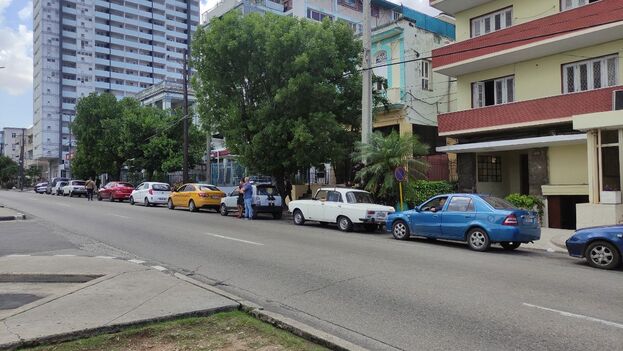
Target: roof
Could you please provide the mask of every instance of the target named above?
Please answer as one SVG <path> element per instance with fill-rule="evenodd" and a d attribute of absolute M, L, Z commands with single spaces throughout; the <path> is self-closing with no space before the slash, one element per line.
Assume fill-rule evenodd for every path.
<path fill-rule="evenodd" d="M 385 0 L 371 0 L 372 4 L 382 8 L 390 9 L 403 14 L 404 18 L 414 22 L 416 27 L 426 30 L 451 39 L 455 41 L 456 34 L 455 25 L 429 15 L 425 14 L 414 9 Z"/>

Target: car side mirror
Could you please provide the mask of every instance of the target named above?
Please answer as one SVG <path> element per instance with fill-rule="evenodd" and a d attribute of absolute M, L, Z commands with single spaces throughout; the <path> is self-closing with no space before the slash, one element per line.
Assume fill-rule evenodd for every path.
<path fill-rule="evenodd" d="M 421 210 L 420 206 L 417 206 L 414 208 L 416 212 L 421 212 Z"/>

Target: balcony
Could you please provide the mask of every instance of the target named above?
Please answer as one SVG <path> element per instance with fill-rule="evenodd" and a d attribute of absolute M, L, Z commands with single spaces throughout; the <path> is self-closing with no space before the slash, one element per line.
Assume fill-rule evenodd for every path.
<path fill-rule="evenodd" d="M 433 65 L 436 72 L 450 76 L 459 76 L 505 65 L 552 55 L 559 53 L 597 45 L 622 38 L 623 28 L 623 9 L 620 5 L 620 0 L 603 0 L 598 2 L 511 27 L 492 33 L 453 44 L 433 51 Z"/>
<path fill-rule="evenodd" d="M 438 116 L 439 135 L 444 136 L 449 136 L 489 131 L 558 123 L 571 122 L 572 116 L 591 113 L 609 111 L 613 108 L 612 91 L 623 89 L 623 85 L 590 91 L 575 93 L 525 101 L 442 114 Z"/>
<path fill-rule="evenodd" d="M 460 12 L 492 1 L 490 0 L 430 0 L 430 6 L 435 8 L 445 13 L 453 16 Z"/>

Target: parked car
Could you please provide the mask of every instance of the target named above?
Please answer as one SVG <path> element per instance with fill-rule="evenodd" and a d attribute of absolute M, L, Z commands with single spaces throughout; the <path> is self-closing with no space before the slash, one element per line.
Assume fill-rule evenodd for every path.
<path fill-rule="evenodd" d="M 541 239 L 540 221 L 536 212 L 519 209 L 503 199 L 491 196 L 474 194 L 447 194 L 433 197 L 414 209 L 390 215 L 386 224 L 387 230 L 392 232 L 395 239 L 406 240 L 412 235 L 436 239 L 442 239 L 460 241 L 467 241 L 468 246 L 474 251 L 486 251 L 492 243 L 499 243 L 505 250 L 514 250 L 522 244 Z"/>
<path fill-rule="evenodd" d="M 343 231 L 352 231 L 355 225 L 363 225 L 367 231 L 374 231 L 378 229 L 378 225 L 384 223 L 389 215 L 395 211 L 393 207 L 374 204 L 371 194 L 365 191 L 347 188 L 320 188 L 312 199 L 297 200 L 291 201 L 288 205 L 288 209 L 293 215 L 293 220 L 296 225 L 302 225 L 307 221 L 316 221 L 322 224 L 333 223 L 337 223 L 338 228 Z"/>
<path fill-rule="evenodd" d="M 79 180 L 72 180 L 68 182 L 68 184 L 63 187 L 63 196 L 67 196 L 68 194 L 71 198 L 75 195 L 76 195 L 80 197 L 83 195 L 87 196 L 86 195 L 85 181 Z"/>
<path fill-rule="evenodd" d="M 139 203 L 145 206 L 154 206 L 160 204 L 167 204 L 167 202 L 171 192 L 171 188 L 169 184 L 165 183 L 153 182 L 145 182 L 138 185 L 132 192 L 129 199 L 131 204 Z"/>
<path fill-rule="evenodd" d="M 569 255 L 574 257 L 585 258 L 590 266 L 602 269 L 615 269 L 621 265 L 621 256 L 623 252 L 623 225 L 611 225 L 609 226 L 603 226 L 579 229 L 566 241 L 566 245 Z"/>
<path fill-rule="evenodd" d="M 283 209 L 282 206 L 282 198 L 278 193 L 278 189 L 273 184 L 252 184 L 253 201 L 252 203 L 254 219 L 260 213 L 271 213 L 274 219 L 278 219 L 282 218 Z M 235 188 L 229 195 L 221 199 L 220 210 L 221 215 L 227 216 L 229 212 L 237 211 L 237 201 L 240 193 L 238 188 Z"/>
<path fill-rule="evenodd" d="M 48 182 L 42 182 L 36 184 L 34 190 L 35 192 L 41 194 L 45 193 L 48 185 Z"/>
<path fill-rule="evenodd" d="M 225 193 L 215 186 L 210 184 L 201 184 L 194 183 L 190 184 L 184 184 L 177 189 L 171 192 L 167 202 L 167 207 L 172 210 L 176 207 L 187 207 L 192 212 L 196 212 L 203 208 L 209 208 L 218 212 L 220 208 L 221 198 L 226 197 Z"/>
<path fill-rule="evenodd" d="M 97 199 L 100 201 L 106 199 L 113 203 L 116 200 L 122 202 L 125 200 L 129 199 L 131 194 L 134 189 L 133 185 L 126 182 L 122 182 L 114 181 L 106 184 L 104 187 L 100 188 L 97 194 Z"/>
<path fill-rule="evenodd" d="M 63 187 L 64 187 L 70 182 L 68 181 L 58 181 L 55 186 L 52 190 L 52 194 L 54 194 L 58 196 L 63 195 Z"/>
<path fill-rule="evenodd" d="M 57 178 L 53 178 L 52 181 L 49 182 L 46 188 L 46 194 L 54 194 L 53 190 L 56 186 L 58 181 L 69 181 L 69 179 L 64 177 L 55 177 Z"/>

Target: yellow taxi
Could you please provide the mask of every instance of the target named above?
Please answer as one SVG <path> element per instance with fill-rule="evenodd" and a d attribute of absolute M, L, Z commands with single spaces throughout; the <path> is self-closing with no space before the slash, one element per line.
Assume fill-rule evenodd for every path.
<path fill-rule="evenodd" d="M 196 212 L 203 208 L 210 208 L 218 212 L 220 208 L 221 199 L 227 195 L 214 185 L 195 183 L 188 183 L 190 184 L 185 184 L 172 191 L 168 199 L 167 206 L 170 209 L 174 209 L 177 207 L 187 207 L 192 212 Z"/>

